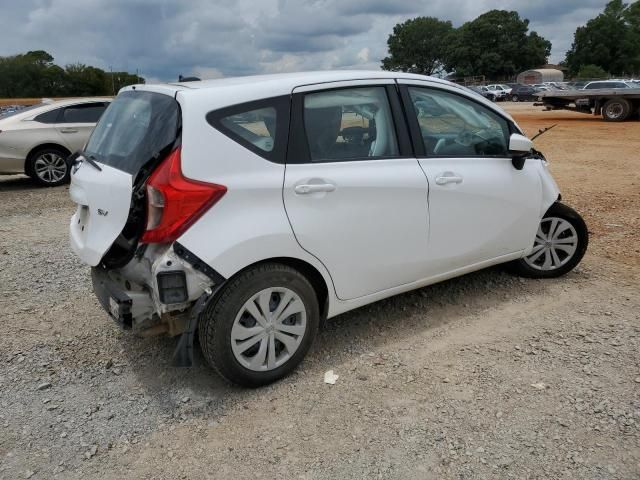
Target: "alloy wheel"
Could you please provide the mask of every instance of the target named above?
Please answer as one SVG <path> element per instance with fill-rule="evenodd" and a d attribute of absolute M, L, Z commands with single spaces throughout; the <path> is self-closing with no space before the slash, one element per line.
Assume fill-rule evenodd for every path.
<path fill-rule="evenodd" d="M 55 183 L 60 181 L 65 177 L 68 167 L 64 158 L 61 156 L 53 152 L 46 152 L 48 153 L 43 153 L 35 159 L 33 170 L 40 180 L 46 183 Z"/>
<path fill-rule="evenodd" d="M 525 262 L 532 268 L 545 271 L 557 269 L 569 262 L 576 252 L 578 245 L 578 235 L 573 225 L 565 219 L 557 217 L 547 217 L 542 219 L 536 235 L 533 249 L 530 255 L 524 258 Z"/>
<path fill-rule="evenodd" d="M 300 297 L 290 289 L 280 287 L 261 290 L 244 303 L 236 317 L 231 330 L 231 345 L 235 359 L 245 368 L 255 371 L 268 371 L 279 367 L 288 361 L 298 349 L 306 332 L 307 322 L 306 308 Z"/>

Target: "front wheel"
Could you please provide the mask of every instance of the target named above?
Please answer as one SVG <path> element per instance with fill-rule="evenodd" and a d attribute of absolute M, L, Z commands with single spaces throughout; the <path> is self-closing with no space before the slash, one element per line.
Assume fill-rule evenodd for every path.
<path fill-rule="evenodd" d="M 209 364 L 223 377 L 231 382 L 250 387 L 256 387 L 274 382 L 290 373 L 302 360 L 311 346 L 319 325 L 319 305 L 314 289 L 303 275 L 289 266 L 273 263 L 252 267 L 232 278 L 207 308 L 203 312 L 199 321 L 199 337 L 203 353 Z"/>
<path fill-rule="evenodd" d="M 519 99 L 518 95 L 512 95 L 512 101 L 514 102 L 518 102 L 519 100 Z"/>
<path fill-rule="evenodd" d="M 528 256 L 510 263 L 513 271 L 522 276 L 532 278 L 552 278 L 566 274 L 579 264 L 585 253 L 588 245 L 588 232 L 586 224 L 580 215 L 573 209 L 561 203 L 557 202 L 552 205 L 541 220 L 535 237 L 533 249 Z"/>

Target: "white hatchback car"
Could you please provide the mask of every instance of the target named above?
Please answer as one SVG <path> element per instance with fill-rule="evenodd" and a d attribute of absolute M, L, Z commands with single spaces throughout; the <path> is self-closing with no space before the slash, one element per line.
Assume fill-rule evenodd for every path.
<path fill-rule="evenodd" d="M 0 118 L 0 174 L 26 173 L 39 184 L 45 186 L 56 186 L 69 181 L 69 169 L 67 159 L 70 154 L 83 147 L 100 117 L 112 100 L 108 98 L 76 98 L 40 104 L 17 111 Z"/>
<path fill-rule="evenodd" d="M 588 237 L 585 223 L 577 213 L 563 204 L 545 161 L 510 116 L 490 102 L 454 84 L 436 78 L 391 72 L 337 71 L 222 79 L 184 84 L 141 85 L 124 88 L 102 117 L 81 156 L 73 164 L 70 194 L 78 208 L 70 223 L 71 247 L 91 267 L 95 292 L 105 310 L 120 324 L 144 334 L 163 333 L 180 337 L 174 359 L 177 364 L 190 365 L 196 331 L 206 360 L 226 379 L 247 386 L 263 385 L 285 376 L 302 360 L 323 320 L 378 300 L 503 262 L 520 274 L 533 277 L 556 277 L 574 268 L 586 252 Z"/>

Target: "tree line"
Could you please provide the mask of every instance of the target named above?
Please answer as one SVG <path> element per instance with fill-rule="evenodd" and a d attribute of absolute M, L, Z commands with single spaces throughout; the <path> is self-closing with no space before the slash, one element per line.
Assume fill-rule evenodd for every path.
<path fill-rule="evenodd" d="M 493 79 L 513 78 L 517 73 L 533 68 L 539 68 L 547 63 L 552 43 L 534 31 L 529 31 L 529 21 L 520 17 L 516 11 L 491 10 L 455 29 L 451 22 L 432 17 L 417 17 L 396 25 L 388 39 L 388 56 L 382 60 L 382 69 L 430 75 L 448 73 L 458 77 L 469 76 L 483 76 Z M 589 78 L 638 74 L 640 70 L 640 1 L 628 5 L 621 0 L 612 0 L 606 6 L 603 12 L 576 30 L 573 43 L 563 62 L 571 76 Z"/>
<path fill-rule="evenodd" d="M 38 50 L 12 56 L 0 57 L 0 97 L 13 98 L 88 96 L 112 95 L 124 86 L 145 82 L 144 78 L 125 72 L 106 72 L 99 68 L 78 63 L 67 65 L 63 68 L 53 63 L 54 59 L 50 54 L 42 50 Z"/>

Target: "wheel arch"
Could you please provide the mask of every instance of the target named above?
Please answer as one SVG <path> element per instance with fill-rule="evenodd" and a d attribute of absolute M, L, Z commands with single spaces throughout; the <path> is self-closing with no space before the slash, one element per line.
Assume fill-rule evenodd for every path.
<path fill-rule="evenodd" d="M 539 217 L 541 219 L 551 206 L 561 198 L 561 194 L 558 186 L 554 179 L 551 175 L 546 164 L 541 161 L 537 166 L 538 173 L 540 178 L 541 198 Z"/>
<path fill-rule="evenodd" d="M 71 153 L 68 148 L 64 147 L 64 146 L 57 143 L 49 142 L 51 143 L 46 143 L 40 144 L 34 147 L 30 150 L 26 156 L 25 161 L 25 172 L 28 167 L 28 165 L 32 158 L 34 154 L 40 151 L 45 149 L 52 148 L 58 149 L 66 153 L 68 157 Z"/>
<path fill-rule="evenodd" d="M 234 274 L 232 278 L 251 268 L 268 263 L 278 263 L 289 266 L 304 275 L 311 284 L 316 294 L 320 311 L 320 321 L 322 327 L 328 316 L 330 297 L 329 299 L 330 286 L 321 272 L 312 264 L 304 260 L 293 257 L 279 256 L 281 257 L 275 257 L 263 259 L 246 266 Z"/>

